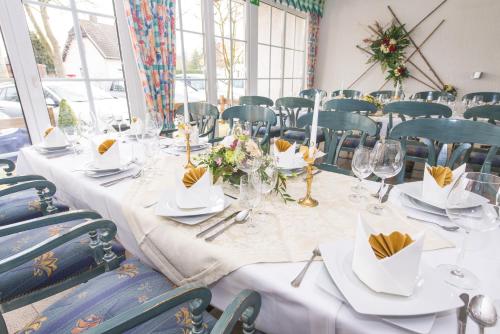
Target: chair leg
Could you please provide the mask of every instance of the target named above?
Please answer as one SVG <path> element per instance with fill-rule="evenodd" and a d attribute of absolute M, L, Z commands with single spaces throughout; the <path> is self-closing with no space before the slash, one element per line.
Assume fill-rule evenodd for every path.
<path fill-rule="evenodd" d="M 203 324 L 203 310 L 200 306 L 202 305 L 202 301 L 200 299 L 196 299 L 190 302 L 189 303 L 189 311 L 191 316 L 192 324 L 192 329 L 191 333 L 194 334 L 207 334 L 206 329 Z"/>
<path fill-rule="evenodd" d="M 253 307 L 248 307 L 244 312 L 241 317 L 242 323 L 243 334 L 255 334 L 256 330 L 255 327 L 255 323 L 254 321 L 255 317 L 253 316 L 254 312 L 255 312 Z"/>

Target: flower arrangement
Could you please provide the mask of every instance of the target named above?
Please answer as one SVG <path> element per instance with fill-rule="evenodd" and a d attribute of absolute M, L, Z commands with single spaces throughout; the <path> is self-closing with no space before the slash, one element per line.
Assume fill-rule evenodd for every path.
<path fill-rule="evenodd" d="M 261 157 L 262 153 L 257 143 L 250 138 L 246 133 L 238 136 L 226 136 L 220 145 L 214 146 L 209 153 L 200 155 L 195 158 L 199 165 L 206 166 L 211 172 L 213 176 L 213 181 L 215 184 L 221 177 L 223 182 L 228 182 L 234 185 L 239 184 L 241 176 L 246 175 L 241 166 L 249 165 L 252 161 Z M 286 192 L 286 178 L 283 174 L 279 173 L 277 183 L 274 190 L 285 202 L 294 200 Z M 261 166 L 258 168 L 265 168 L 265 166 Z"/>
<path fill-rule="evenodd" d="M 389 28 L 385 29 L 377 22 L 369 28 L 376 33 L 376 39 L 365 39 L 364 41 L 368 46 L 371 51 L 372 55 L 367 62 L 380 62 L 383 71 L 388 71 L 387 79 L 392 79 L 395 86 L 409 76 L 408 69 L 404 66 L 405 50 L 409 46 L 410 41 L 403 25 L 392 24 Z"/>
<path fill-rule="evenodd" d="M 383 104 L 377 99 L 374 96 L 370 95 L 365 95 L 360 99 L 362 100 L 372 104 L 376 106 L 377 110 L 381 110 L 383 108 Z"/>
<path fill-rule="evenodd" d="M 453 85 L 449 84 L 445 84 L 443 88 L 443 91 L 451 94 L 455 96 L 457 95 L 457 91 L 455 87 Z"/>

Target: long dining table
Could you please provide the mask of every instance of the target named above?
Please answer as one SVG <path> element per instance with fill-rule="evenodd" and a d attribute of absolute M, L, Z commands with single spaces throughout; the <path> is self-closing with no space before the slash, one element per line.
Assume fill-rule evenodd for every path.
<path fill-rule="evenodd" d="M 411 332 L 392 322 L 385 321 L 379 317 L 359 314 L 351 307 L 318 283 L 326 273 L 322 261 L 318 260 L 313 262 L 300 287 L 294 288 L 289 284 L 304 266 L 304 262 L 260 263 L 248 264 L 235 270 L 210 285 L 213 296 L 212 305 L 223 310 L 239 291 L 248 288 L 258 291 L 262 296 L 262 308 L 257 321 L 257 328 L 267 333 L 296 333 L 300 334 L 313 333 L 407 333 Z M 95 210 L 105 217 L 113 220 L 118 226 L 118 239 L 131 254 L 150 264 L 155 264 L 154 259 L 142 251 L 137 240 L 132 232 L 122 205 L 131 186 L 138 180 L 129 179 L 110 187 L 99 186 L 102 180 L 90 178 L 78 171 L 92 158 L 88 149 L 77 155 L 71 154 L 53 158 L 48 158 L 40 154 L 32 147 L 26 147 L 19 152 L 17 163 L 17 174 L 40 174 L 56 184 L 58 199 L 68 204 L 73 208 Z M 475 291 L 466 291 L 470 294 L 482 293 L 492 297 L 500 308 L 500 286 L 497 281 L 500 276 L 500 229 L 492 232 L 473 234 L 465 258 L 465 266 L 474 272 L 481 280 L 481 287 Z M 457 313 L 453 310 L 437 314 L 432 320 L 425 333 L 455 333 L 457 329 Z M 433 267 L 443 263 L 455 263 L 460 247 L 450 247 L 442 249 L 424 252 L 423 261 Z M 456 245 L 460 245 L 464 236 L 460 232 L 447 232 L 431 225 L 425 225 L 435 233 Z M 173 164 L 183 165 L 186 157 L 163 149 L 161 155 Z M 323 172 L 315 178 L 313 185 L 324 182 L 335 176 L 327 172 Z M 125 150 L 137 152 L 141 149 L 137 143 L 130 142 L 121 144 Z M 187 256 L 196 256 L 196 249 L 189 249 L 192 245 L 187 239 L 184 246 Z M 466 333 L 478 333 L 478 326 L 469 319 Z M 396 188 L 391 194 L 388 205 L 397 205 L 398 192 Z M 321 204 L 326 205 L 328 194 L 315 193 Z M 366 181 L 365 186 L 373 191 L 377 190 L 377 184 Z M 492 329 L 488 329 L 485 333 L 500 333 L 500 324 Z M 305 185 L 301 176 L 289 181 Z M 344 193 L 347 197 L 351 189 L 345 189 Z M 360 205 L 359 211 L 367 211 Z M 298 206 L 293 202 L 286 205 Z"/>

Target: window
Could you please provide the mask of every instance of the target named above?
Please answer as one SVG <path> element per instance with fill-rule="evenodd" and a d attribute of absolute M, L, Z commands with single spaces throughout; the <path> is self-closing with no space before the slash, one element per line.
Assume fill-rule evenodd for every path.
<path fill-rule="evenodd" d="M 205 59 L 205 37 L 203 29 L 202 12 L 202 0 L 179 0 L 177 3 L 176 38 L 177 52 L 175 93 L 175 101 L 181 104 L 184 100 L 185 91 L 184 82 L 187 82 L 187 92 L 189 101 L 207 101 L 206 82 Z M 181 8 L 182 16 L 180 18 L 179 8 Z M 185 62 L 186 73 L 183 72 Z M 184 58 L 182 53 L 184 48 Z"/>
<path fill-rule="evenodd" d="M 228 104 L 233 104 L 232 101 L 246 94 L 247 77 L 246 50 L 247 46 L 246 37 L 246 2 L 239 0 L 213 0 L 214 22 L 215 48 L 215 53 L 217 88 L 217 96 L 230 100 Z"/>
<path fill-rule="evenodd" d="M 42 81 L 43 91 L 51 119 L 57 119 L 58 108 L 62 100 L 66 100 L 79 119 L 84 122 L 96 121 L 100 125 L 110 122 L 120 113 L 128 120 L 129 114 L 126 94 L 124 89 L 114 89 L 118 86 L 124 87 L 124 81 L 122 63 L 112 0 L 91 1 L 87 0 L 46 0 L 42 1 L 24 0 L 24 8 L 31 41 L 39 74 Z"/>
<path fill-rule="evenodd" d="M 18 150 L 22 147 L 30 144 L 30 139 L 26 127 L 23 115 L 23 111 L 20 103 L 18 94 L 2 35 L 2 31 L 0 29 L 0 158 L 14 158 Z"/>
<path fill-rule="evenodd" d="M 304 79 L 305 55 L 305 37 L 306 21 L 303 15 L 288 8 L 273 6 L 261 2 L 258 11 L 258 62 L 257 89 L 258 95 L 267 96 L 274 100 L 282 96 L 296 96 L 303 89 Z"/>

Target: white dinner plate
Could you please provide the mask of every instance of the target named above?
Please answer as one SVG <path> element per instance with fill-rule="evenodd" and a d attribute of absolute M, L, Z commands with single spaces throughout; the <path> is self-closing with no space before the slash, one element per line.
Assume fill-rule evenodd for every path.
<path fill-rule="evenodd" d="M 463 303 L 454 290 L 438 275 L 434 269 L 422 263 L 421 268 L 421 275 L 414 292 L 411 296 L 407 297 L 375 292 L 363 283 L 352 270 L 352 257 L 354 244 L 354 240 L 345 240 L 337 242 L 319 245 L 323 260 L 331 277 L 343 295 L 356 312 L 369 315 L 390 316 L 412 316 L 430 314 L 451 310 L 463 306 Z"/>
<path fill-rule="evenodd" d="M 278 167 L 279 171 L 284 175 L 288 177 L 293 176 L 299 175 L 303 173 L 304 173 L 305 169 L 304 167 L 300 168 L 294 168 L 290 169 L 288 168 L 284 168 Z"/>
<path fill-rule="evenodd" d="M 391 317 L 387 316 L 383 317 L 377 316 L 377 318 L 383 321 L 418 334 L 426 334 L 430 332 L 434 324 L 436 318 L 436 314 L 428 314 L 424 315 L 407 317 Z M 333 281 L 328 272 L 325 265 L 323 263 L 321 270 L 320 270 L 316 279 L 316 285 L 322 290 L 328 294 L 345 303 L 349 304 Z"/>
<path fill-rule="evenodd" d="M 403 206 L 422 211 L 432 214 L 440 216 L 447 217 L 446 210 L 440 208 L 426 203 L 419 200 L 413 197 L 409 196 L 404 193 L 400 193 L 400 199 L 401 203 Z"/>
<path fill-rule="evenodd" d="M 180 217 L 168 217 L 171 219 L 182 224 L 189 225 L 196 225 L 201 223 L 209 219 L 218 214 L 218 212 L 214 213 L 194 216 Z M 234 201 L 232 198 L 225 196 L 224 205 L 224 210 L 228 208 Z"/>
<path fill-rule="evenodd" d="M 210 200 L 210 205 L 204 208 L 186 209 L 179 208 L 176 202 L 175 191 L 165 191 L 160 197 L 160 199 L 156 207 L 156 215 L 170 217 L 186 217 L 203 215 L 212 214 L 220 212 L 225 209 L 226 200 L 221 186 L 213 186 L 211 192 L 209 200 Z"/>
<path fill-rule="evenodd" d="M 88 162 L 85 166 L 84 173 L 86 176 L 94 178 L 100 178 L 115 175 L 131 170 L 134 166 L 135 165 L 131 162 L 126 163 L 121 165 L 121 167 L 117 168 L 111 168 L 105 169 L 96 167 L 93 162 Z"/>
<path fill-rule="evenodd" d="M 46 146 L 46 145 L 42 143 L 42 144 L 35 145 L 35 148 L 39 153 L 44 154 L 48 154 L 65 151 L 70 149 L 71 147 L 71 145 L 67 144 L 68 145 L 54 146 Z"/>

